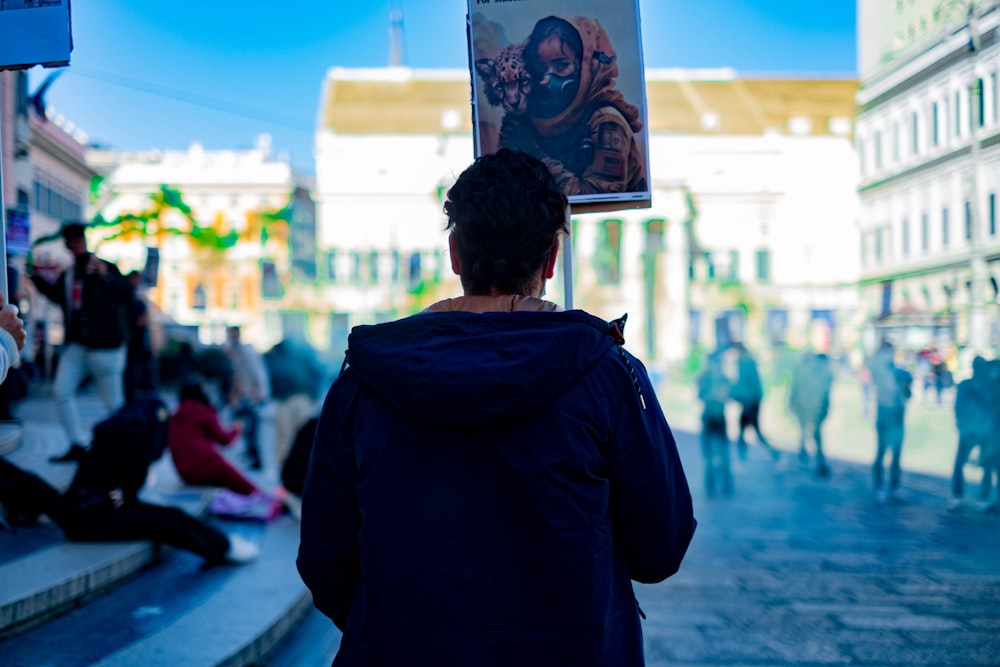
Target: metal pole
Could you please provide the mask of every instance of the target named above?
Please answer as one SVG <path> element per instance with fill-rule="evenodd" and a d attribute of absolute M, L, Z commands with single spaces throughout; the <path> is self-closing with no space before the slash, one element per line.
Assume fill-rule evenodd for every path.
<path fill-rule="evenodd" d="M 563 248 L 563 275 L 564 307 L 567 311 L 573 309 L 573 266 L 571 205 L 567 204 L 566 209 L 566 225 L 567 233 Z"/>
<path fill-rule="evenodd" d="M 988 339 L 986 327 L 986 282 L 988 273 L 983 240 L 983 205 L 980 194 L 981 172 L 981 157 L 980 124 L 982 120 L 981 107 L 984 103 L 978 70 L 978 58 L 979 36 L 976 31 L 975 18 L 975 3 L 970 1 L 968 8 L 968 26 L 970 33 L 970 42 L 972 77 L 972 84 L 970 93 L 971 105 L 971 147 L 972 177 L 969 207 L 970 223 L 970 304 L 968 316 L 968 333 L 966 343 L 969 351 L 975 353 L 984 353 Z"/>
<path fill-rule="evenodd" d="M 0 71 L 0 306 L 5 305 L 9 299 L 8 295 L 6 239 L 6 225 L 7 221 L 6 208 L 4 196 L 3 165 L 5 153 L 4 149 L 5 145 L 3 139 L 3 121 L 5 108 L 6 82 L 3 71 Z"/>

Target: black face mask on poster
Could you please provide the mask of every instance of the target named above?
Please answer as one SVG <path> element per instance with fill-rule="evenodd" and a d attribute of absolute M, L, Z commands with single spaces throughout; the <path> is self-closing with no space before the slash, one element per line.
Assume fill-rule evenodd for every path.
<path fill-rule="evenodd" d="M 578 71 L 568 76 L 561 76 L 548 72 L 535 87 L 532 92 L 532 100 L 536 114 L 543 118 L 551 118 L 563 112 L 575 99 L 580 87 L 580 73 Z"/>

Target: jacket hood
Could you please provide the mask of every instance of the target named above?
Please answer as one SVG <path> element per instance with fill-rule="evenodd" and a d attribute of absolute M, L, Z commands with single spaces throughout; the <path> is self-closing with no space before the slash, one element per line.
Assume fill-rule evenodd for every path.
<path fill-rule="evenodd" d="M 580 88 L 574 101 L 560 114 L 552 118 L 532 118 L 533 124 L 542 135 L 549 136 L 562 134 L 577 127 L 584 117 L 600 106 L 613 106 L 623 115 L 634 132 L 639 132 L 643 127 L 638 109 L 626 101 L 622 93 L 614 88 L 619 72 L 618 57 L 603 26 L 596 19 L 576 16 L 566 19 L 580 34 L 583 47 Z"/>
<path fill-rule="evenodd" d="M 590 370 L 598 360 L 615 348 L 611 325 L 582 311 L 521 310 L 514 312 L 470 312 L 466 310 L 432 310 L 387 324 L 358 326 L 351 332 L 347 357 L 349 372 L 395 411 L 420 423 L 461 428 L 523 419 L 546 407 Z"/>

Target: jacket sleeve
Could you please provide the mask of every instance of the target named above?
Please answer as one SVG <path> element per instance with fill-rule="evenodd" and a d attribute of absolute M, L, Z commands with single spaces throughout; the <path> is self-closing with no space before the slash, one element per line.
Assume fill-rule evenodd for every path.
<path fill-rule="evenodd" d="M 613 402 L 609 456 L 611 480 L 611 513 L 615 539 L 624 554 L 631 578 L 642 583 L 657 583 L 676 573 L 692 539 L 696 525 L 690 492 L 672 432 L 663 414 L 646 371 L 638 360 L 625 352 L 621 385 Z"/>
<path fill-rule="evenodd" d="M 10 368 L 17 364 L 20 358 L 16 343 L 10 333 L 0 328 L 0 385 L 6 380 Z"/>
<path fill-rule="evenodd" d="M 207 412 L 202 421 L 202 430 L 205 435 L 213 441 L 221 445 L 228 445 L 235 439 L 238 434 L 236 429 L 225 430 L 219 421 L 217 413 L 208 414 Z"/>
<path fill-rule="evenodd" d="M 302 498 L 301 541 L 296 565 L 305 584 L 312 591 L 314 606 L 344 631 L 360 578 L 359 539 L 361 520 L 356 491 L 358 474 L 348 418 L 357 390 L 349 370 L 337 380 L 329 392 L 318 422 Z"/>
<path fill-rule="evenodd" d="M 32 283 L 38 292 L 54 303 L 61 306 L 65 306 L 66 296 L 64 282 L 66 278 L 66 273 L 62 272 L 55 282 L 51 283 L 47 281 L 39 275 L 30 275 Z"/>

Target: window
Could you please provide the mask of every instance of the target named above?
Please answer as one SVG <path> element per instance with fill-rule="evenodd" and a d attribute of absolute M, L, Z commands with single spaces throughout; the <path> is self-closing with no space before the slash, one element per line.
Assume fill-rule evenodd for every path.
<path fill-rule="evenodd" d="M 880 226 L 875 231 L 875 263 L 878 265 L 882 264 L 884 252 L 883 244 L 884 240 L 883 238 L 884 228 Z"/>
<path fill-rule="evenodd" d="M 353 250 L 350 254 L 350 267 L 349 278 L 350 282 L 356 284 L 361 282 L 361 263 L 362 265 L 361 253 Z"/>
<path fill-rule="evenodd" d="M 398 249 L 393 249 L 391 254 L 392 258 L 391 279 L 393 284 L 398 284 L 400 277 L 400 272 L 401 254 Z"/>
<path fill-rule="evenodd" d="M 901 226 L 901 248 L 902 256 L 906 258 L 909 254 L 910 248 L 910 222 L 908 218 L 903 218 Z"/>
<path fill-rule="evenodd" d="M 423 278 L 422 274 L 421 257 L 420 252 L 414 252 L 409 256 L 408 265 L 408 285 L 409 289 L 416 289 L 421 285 Z"/>
<path fill-rule="evenodd" d="M 331 250 L 326 253 L 326 278 L 331 283 L 337 283 L 337 250 Z"/>
<path fill-rule="evenodd" d="M 931 109 L 932 114 L 931 123 L 931 136 L 932 146 L 936 147 L 939 146 L 939 125 L 940 121 L 939 114 L 939 107 L 937 102 L 933 102 Z"/>
<path fill-rule="evenodd" d="M 972 226 L 972 219 L 973 221 L 971 201 L 964 201 L 964 208 L 965 238 L 966 241 L 971 241 L 973 233 Z"/>
<path fill-rule="evenodd" d="M 876 131 L 874 139 L 875 144 L 874 149 L 875 150 L 874 165 L 876 170 L 880 170 L 882 167 L 882 149 L 881 151 L 882 137 L 880 131 Z"/>
<path fill-rule="evenodd" d="M 372 284 L 377 284 L 379 280 L 379 255 L 378 251 L 371 251 L 368 258 L 369 270 L 369 282 Z"/>
<path fill-rule="evenodd" d="M 706 265 L 706 281 L 710 281 L 715 279 L 716 275 L 716 268 L 714 263 L 713 256 L 712 252 L 706 251 L 704 254 L 704 258 Z"/>
<path fill-rule="evenodd" d="M 997 91 L 998 80 L 997 73 L 993 72 L 990 76 L 991 88 L 991 116 L 992 124 L 996 124 L 998 120 L 998 100 L 998 89 Z"/>
<path fill-rule="evenodd" d="M 860 174 L 863 178 L 866 174 L 866 156 L 865 154 L 866 144 L 863 139 L 858 139 L 857 144 L 857 150 Z"/>
<path fill-rule="evenodd" d="M 950 234 L 949 231 L 949 218 L 948 211 L 947 207 L 942 209 L 942 247 L 947 248 Z"/>
<path fill-rule="evenodd" d="M 736 249 L 729 252 L 729 263 L 727 269 L 726 280 L 731 283 L 739 283 L 739 253 Z"/>
<path fill-rule="evenodd" d="M 756 251 L 755 264 L 755 272 L 757 281 L 761 283 L 767 283 L 771 281 L 771 261 L 769 249 L 760 249 Z"/>
<path fill-rule="evenodd" d="M 893 123 L 892 153 L 893 162 L 898 163 L 900 160 L 900 129 L 898 123 Z"/>
<path fill-rule="evenodd" d="M 598 225 L 598 233 L 597 246 L 594 256 L 595 270 L 598 284 L 618 284 L 620 280 L 621 236 L 622 221 L 618 220 L 603 220 Z"/>
<path fill-rule="evenodd" d="M 868 250 L 868 245 L 867 241 L 868 237 L 868 232 L 864 232 L 860 234 L 860 256 L 862 268 L 866 266 L 868 262 L 868 258 L 867 254 Z"/>
<path fill-rule="evenodd" d="M 926 213 L 921 216 L 921 247 L 923 252 L 926 253 L 929 249 L 930 240 L 929 217 Z"/>
<path fill-rule="evenodd" d="M 920 150 L 919 141 L 919 116 L 917 112 L 913 112 L 911 121 L 912 125 L 912 151 L 913 155 L 918 155 Z"/>
<path fill-rule="evenodd" d="M 661 219 L 654 219 L 646 222 L 645 250 L 647 254 L 651 254 L 665 250 L 664 234 L 665 222 Z"/>
<path fill-rule="evenodd" d="M 994 236 L 997 234 L 996 215 L 996 195 L 993 193 L 989 193 L 988 202 L 989 209 L 988 213 L 989 217 L 989 232 L 990 236 Z"/>
<path fill-rule="evenodd" d="M 203 284 L 199 282 L 193 289 L 191 304 L 192 309 L 199 310 L 205 310 L 207 303 L 207 298 L 206 291 Z"/>
<path fill-rule="evenodd" d="M 985 122 L 985 106 L 984 83 L 982 78 L 978 78 L 975 86 L 973 92 L 975 100 L 970 100 L 970 109 L 974 108 L 977 112 L 978 127 L 983 127 Z M 970 117 L 970 128 L 972 124 L 972 120 Z"/>
<path fill-rule="evenodd" d="M 961 110 L 961 96 L 960 92 L 956 92 L 955 94 L 954 117 L 955 115 L 954 122 L 955 136 L 960 138 L 962 133 Z"/>

